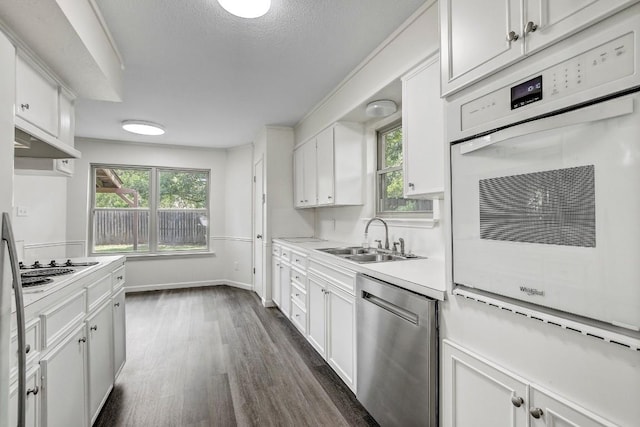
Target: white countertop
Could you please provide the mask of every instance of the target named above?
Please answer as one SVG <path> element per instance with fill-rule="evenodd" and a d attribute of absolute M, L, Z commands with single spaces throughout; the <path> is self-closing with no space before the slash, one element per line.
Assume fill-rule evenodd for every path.
<path fill-rule="evenodd" d="M 357 244 L 332 241 L 305 240 L 301 239 L 285 238 L 287 239 L 274 239 L 274 243 L 284 245 L 307 253 L 314 258 L 320 258 L 327 262 L 333 263 L 342 267 L 377 278 L 403 288 L 429 297 L 443 301 L 446 293 L 445 278 L 445 264 L 443 259 L 431 258 L 411 259 L 395 261 L 360 264 L 341 257 L 325 253 L 318 250 L 327 248 L 360 246 Z"/>

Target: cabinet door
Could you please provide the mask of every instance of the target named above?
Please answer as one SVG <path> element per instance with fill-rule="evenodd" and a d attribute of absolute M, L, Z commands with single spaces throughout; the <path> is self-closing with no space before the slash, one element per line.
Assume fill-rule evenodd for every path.
<path fill-rule="evenodd" d="M 519 0 L 443 0 L 440 5 L 442 72 L 442 87 L 443 95 L 459 89 L 511 63 L 524 54 L 524 46 L 522 34 L 522 12 Z M 508 35 L 513 32 L 513 41 L 508 41 Z"/>
<path fill-rule="evenodd" d="M 527 28 L 528 21 L 536 26 L 535 30 L 526 34 L 525 41 L 527 54 L 540 49 L 556 41 L 563 40 L 568 36 L 612 14 L 618 10 L 637 1 L 635 0 L 565 0 L 561 1 L 549 0 L 525 0 L 525 16 L 523 28 Z M 530 25 L 528 28 L 535 28 Z"/>
<path fill-rule="evenodd" d="M 530 401 L 529 406 L 531 427 L 614 427 L 614 424 L 591 412 L 559 397 L 553 397 L 550 393 L 543 391 L 535 386 L 530 386 Z"/>
<path fill-rule="evenodd" d="M 303 147 L 298 147 L 294 152 L 294 207 L 304 207 L 305 203 L 304 184 L 304 151 Z"/>
<path fill-rule="evenodd" d="M 442 388 L 440 395 L 443 400 L 443 425 L 455 427 L 475 427 L 479 425 L 511 427 L 522 427 L 527 425 L 527 387 L 524 381 L 513 376 L 501 368 L 482 359 L 445 340 L 442 355 Z"/>
<path fill-rule="evenodd" d="M 272 300 L 277 306 L 281 306 L 281 293 L 280 272 L 281 268 L 280 259 L 274 256 L 272 259 L 272 275 L 271 279 L 272 291 Z"/>
<path fill-rule="evenodd" d="M 42 373 L 43 396 L 42 397 L 43 427 L 82 427 L 87 425 L 86 406 L 86 361 L 87 337 L 84 324 L 74 331 L 63 341 L 45 356 L 40 362 Z"/>
<path fill-rule="evenodd" d="M 334 204 L 334 172 L 334 128 L 331 127 L 321 132 L 317 137 L 317 146 L 316 150 L 317 158 L 317 191 L 318 205 L 330 205 Z"/>
<path fill-rule="evenodd" d="M 74 146 L 75 122 L 74 106 L 71 99 L 61 93 L 59 97 L 59 134 L 58 138 L 63 142 L 71 146 Z"/>
<path fill-rule="evenodd" d="M 316 141 L 315 139 L 303 145 L 304 155 L 304 167 L 303 171 L 304 177 L 304 206 L 313 206 L 317 205 L 317 174 L 316 151 Z"/>
<path fill-rule="evenodd" d="M 125 363 L 126 359 L 126 318 L 125 295 L 125 290 L 121 289 L 112 299 L 113 315 L 113 319 L 114 367 L 113 378 L 117 378 Z"/>
<path fill-rule="evenodd" d="M 44 78 L 20 57 L 17 57 L 16 64 L 16 114 L 20 117 L 54 136 L 58 135 L 58 87 Z"/>
<path fill-rule="evenodd" d="M 308 304 L 307 308 L 308 326 L 308 339 L 311 344 L 320 354 L 324 359 L 326 355 L 326 286 L 318 279 L 312 275 L 308 275 Z"/>
<path fill-rule="evenodd" d="M 332 286 L 328 290 L 328 354 L 327 360 L 330 365 L 354 392 L 356 385 L 355 370 L 355 348 L 356 344 L 355 327 L 355 297 L 345 293 Z"/>
<path fill-rule="evenodd" d="M 440 97 L 439 68 L 439 61 L 437 55 L 403 78 L 403 137 L 404 197 L 437 197 L 444 193 L 444 164 L 443 105 Z"/>
<path fill-rule="evenodd" d="M 290 279 L 290 266 L 281 263 L 280 276 L 280 290 L 281 300 L 280 309 L 288 318 L 290 315 L 291 300 L 290 291 L 291 286 Z"/>
<path fill-rule="evenodd" d="M 113 351 L 113 314 L 111 301 L 110 300 L 95 311 L 86 321 L 88 332 L 88 355 L 89 413 L 92 424 L 96 417 L 113 385 L 114 374 Z"/>
<path fill-rule="evenodd" d="M 40 368 L 37 366 L 27 372 L 26 385 L 27 394 L 25 404 L 25 427 L 36 427 L 39 425 L 40 405 Z M 12 386 L 9 392 L 9 426 L 17 426 L 18 395 L 18 384 L 16 381 Z"/>

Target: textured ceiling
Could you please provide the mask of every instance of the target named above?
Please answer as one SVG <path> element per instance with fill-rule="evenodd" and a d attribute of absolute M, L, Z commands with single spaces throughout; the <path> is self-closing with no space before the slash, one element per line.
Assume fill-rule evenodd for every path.
<path fill-rule="evenodd" d="M 125 60 L 124 83 L 124 102 L 116 103 L 79 99 L 76 104 L 76 135 L 83 137 L 210 147 L 230 147 L 250 143 L 262 125 L 294 125 L 333 89 L 368 55 L 417 9 L 425 0 L 272 0 L 272 8 L 264 17 L 250 20 L 234 17 L 223 10 L 215 0 L 96 0 Z M 166 134 L 159 137 L 141 137 L 122 131 L 120 122 L 126 119 L 138 119 L 162 123 L 166 128 Z"/>

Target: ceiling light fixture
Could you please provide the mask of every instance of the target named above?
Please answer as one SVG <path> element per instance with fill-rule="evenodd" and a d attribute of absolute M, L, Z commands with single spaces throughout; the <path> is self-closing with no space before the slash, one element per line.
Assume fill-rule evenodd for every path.
<path fill-rule="evenodd" d="M 377 117 L 377 118 L 389 116 L 390 115 L 397 111 L 397 106 L 395 102 L 391 100 L 377 100 L 367 104 L 365 112 L 368 117 Z"/>
<path fill-rule="evenodd" d="M 228 12 L 236 16 L 244 18 L 257 18 L 263 16 L 269 11 L 271 4 L 271 0 L 218 0 L 219 4 Z"/>
<path fill-rule="evenodd" d="M 136 120 L 126 120 L 122 122 L 122 128 L 127 131 L 133 133 L 143 135 L 156 136 L 161 135 L 165 133 L 164 127 L 158 124 L 152 122 Z"/>

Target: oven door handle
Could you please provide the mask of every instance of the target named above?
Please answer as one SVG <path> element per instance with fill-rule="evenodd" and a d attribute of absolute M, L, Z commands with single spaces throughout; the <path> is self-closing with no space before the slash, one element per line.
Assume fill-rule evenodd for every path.
<path fill-rule="evenodd" d="M 528 122 L 505 129 L 459 144 L 460 155 L 468 154 L 494 144 L 500 142 L 513 138 L 535 133 L 564 127 L 579 124 L 592 122 L 621 116 L 633 113 L 634 109 L 634 102 L 632 98 L 626 97 L 603 102 L 586 107 L 560 114 Z"/>

